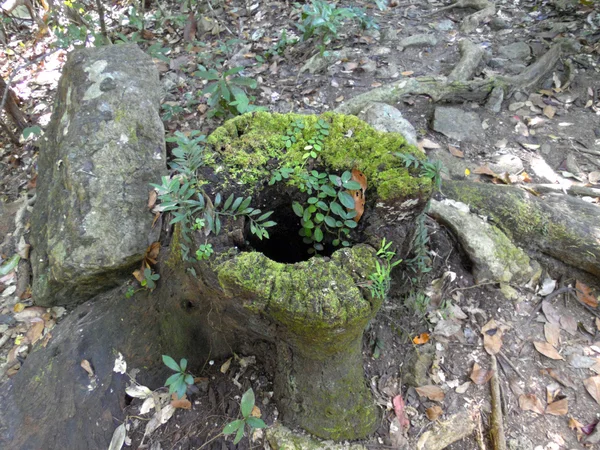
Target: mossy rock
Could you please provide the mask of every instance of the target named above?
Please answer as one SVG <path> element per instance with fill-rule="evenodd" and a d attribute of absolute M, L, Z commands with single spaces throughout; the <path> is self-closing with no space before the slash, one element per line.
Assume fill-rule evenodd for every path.
<path fill-rule="evenodd" d="M 270 179 L 272 171 L 282 168 L 301 169 L 303 162 L 303 155 L 309 140 L 315 136 L 317 123 L 321 118 L 330 124 L 329 134 L 324 141 L 324 146 L 317 159 L 308 163 L 304 168 L 341 172 L 355 168 L 363 172 L 367 177 L 370 189 L 375 190 L 379 200 L 390 200 L 429 196 L 432 189 L 431 180 L 405 167 L 403 162 L 395 153 L 412 154 L 420 160 L 426 159 L 424 153 L 414 146 L 408 144 L 402 134 L 379 132 L 355 116 L 330 113 L 321 115 L 279 114 L 257 112 L 243 115 L 230 120 L 213 132 L 208 138 L 216 153 L 210 164 L 231 183 L 241 184 L 252 191 Z M 297 141 L 289 148 L 285 147 L 283 139 L 291 125 L 301 119 L 305 128 L 295 135 Z M 292 175 L 287 182 L 293 185 L 297 179 Z"/>

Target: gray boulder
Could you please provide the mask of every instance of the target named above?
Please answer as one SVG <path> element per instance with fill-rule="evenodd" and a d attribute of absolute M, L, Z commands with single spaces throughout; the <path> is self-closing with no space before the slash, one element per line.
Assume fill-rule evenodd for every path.
<path fill-rule="evenodd" d="M 378 131 L 399 133 L 403 135 L 408 143 L 412 145 L 417 145 L 416 135 L 416 131 L 412 124 L 402 116 L 402 113 L 396 108 L 390 105 L 384 103 L 374 102 L 357 116 L 366 122 Z"/>
<path fill-rule="evenodd" d="M 133 45 L 77 50 L 70 54 L 60 81 L 52 119 L 39 158 L 38 196 L 32 218 L 32 244 L 33 294 L 36 304 L 46 306 L 76 304 L 87 300 L 96 294 L 120 283 L 139 264 L 148 245 L 152 226 L 152 216 L 148 210 L 147 203 L 150 182 L 159 182 L 161 175 L 166 174 L 166 157 L 163 125 L 159 116 L 161 92 L 158 73 L 150 57 Z"/>
<path fill-rule="evenodd" d="M 520 61 L 524 60 L 531 55 L 531 49 L 529 45 L 524 42 L 516 42 L 509 45 L 503 46 L 499 48 L 499 54 L 507 59 L 515 61 L 515 60 Z"/>
<path fill-rule="evenodd" d="M 473 142 L 485 137 L 479 116 L 474 112 L 466 112 L 459 108 L 451 107 L 436 107 L 434 114 L 433 127 L 434 130 L 443 134 L 452 139 L 459 141 L 469 141 Z"/>

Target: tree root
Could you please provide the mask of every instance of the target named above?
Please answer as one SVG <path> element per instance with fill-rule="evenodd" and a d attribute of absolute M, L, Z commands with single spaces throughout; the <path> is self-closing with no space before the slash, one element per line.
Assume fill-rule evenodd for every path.
<path fill-rule="evenodd" d="M 490 380 L 491 396 L 492 409 L 491 416 L 491 427 L 490 432 L 495 450 L 506 450 L 507 448 L 504 430 L 500 388 L 499 384 L 498 367 L 495 355 L 491 355 L 492 368 L 493 374 Z"/>
<path fill-rule="evenodd" d="M 449 75 L 447 79 L 451 82 L 459 80 L 468 80 L 472 78 L 478 65 L 479 65 L 482 59 L 484 52 L 481 46 L 473 44 L 469 39 L 462 39 L 459 43 L 459 50 L 461 54 L 461 59 Z"/>
<path fill-rule="evenodd" d="M 467 101 L 476 102 L 483 102 L 495 88 L 501 88 L 505 94 L 509 94 L 518 89 L 530 89 L 551 73 L 561 56 L 571 53 L 577 49 L 577 45 L 574 41 L 566 39 L 555 44 L 541 57 L 521 74 L 512 77 L 502 76 L 491 77 L 484 80 L 475 80 L 457 79 L 453 81 L 448 77 L 440 76 L 435 77 L 429 76 L 402 79 L 390 84 L 359 95 L 340 105 L 334 112 L 345 114 L 359 114 L 370 102 L 382 102 L 392 104 L 398 103 L 403 97 L 410 95 L 427 95 L 437 102 L 441 101 L 459 103 Z M 463 44 L 464 49 L 462 59 L 450 75 L 454 76 L 471 76 L 472 55 L 467 48 L 470 44 Z"/>

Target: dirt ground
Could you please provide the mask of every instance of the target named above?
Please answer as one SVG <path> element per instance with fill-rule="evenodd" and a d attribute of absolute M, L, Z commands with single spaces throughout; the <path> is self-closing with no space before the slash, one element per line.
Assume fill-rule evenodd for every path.
<path fill-rule="evenodd" d="M 436 104 L 425 96 L 409 96 L 396 106 L 417 130 L 417 138 L 426 140 L 425 150 L 433 155 L 441 153 L 452 178 L 480 177 L 482 182 L 492 182 L 488 175 L 476 175 L 477 169 L 496 162 L 501 155 L 512 155 L 522 163 L 511 174 L 513 183 L 578 184 L 599 187 L 600 153 L 599 67 L 600 5 L 596 2 L 573 2 L 574 8 L 560 9 L 566 1 L 495 1 L 497 15 L 468 34 L 460 31 L 461 20 L 475 10 L 459 8 L 433 14 L 443 5 L 442 1 L 394 1 L 382 12 L 371 3 L 343 0 L 338 6 L 366 6 L 381 28 L 364 32 L 353 26 L 344 27 L 328 51 L 348 47 L 359 56 L 333 62 L 323 71 L 313 74 L 299 71 L 316 47 L 301 43 L 267 60 L 263 56 L 278 40 L 283 27 L 290 38 L 297 35 L 298 10 L 291 3 L 272 1 L 248 3 L 229 1 L 204 14 L 222 25 L 221 34 L 204 33 L 194 45 L 182 41 L 182 31 L 173 24 L 154 29 L 149 19 L 150 40 L 139 44 L 144 49 L 157 42 L 170 49 L 168 62 L 156 60 L 165 90 L 164 104 L 181 109 L 172 117 L 164 116 L 167 132 L 197 130 L 209 134 L 221 121 L 207 117 L 206 98 L 197 94 L 204 82 L 191 74 L 202 64 L 207 67 L 225 62 L 228 67 L 245 66 L 243 75 L 257 79 L 256 102 L 273 112 L 322 113 L 363 92 L 404 77 L 448 75 L 459 59 L 458 40 L 467 36 L 487 51 L 476 77 L 518 73 L 547 50 L 552 41 L 565 35 L 576 39 L 583 47 L 570 63 L 562 59 L 552 76 L 534 91 L 513 93 L 497 114 L 477 104 L 452 105 L 479 114 L 484 132 L 459 142 L 433 131 L 432 118 Z M 478 411 L 485 448 L 491 448 L 489 438 L 491 407 L 489 383 L 477 384 L 471 379 L 474 364 L 490 370 L 490 358 L 484 349 L 481 329 L 493 318 L 502 332 L 502 353 L 497 357 L 506 435 L 511 450 L 579 449 L 592 447 L 600 438 L 594 427 L 600 418 L 600 406 L 584 386 L 584 381 L 600 373 L 600 338 L 596 311 L 585 308 L 567 293 L 556 296 L 538 312 L 531 314 L 541 298 L 538 285 L 515 287 L 508 299 L 497 284 L 474 285 L 470 264 L 450 232 L 428 218 L 430 272 L 422 273 L 407 264 L 400 265 L 389 299 L 365 333 L 364 358 L 366 378 L 382 410 L 381 424 L 375 435 L 361 443 L 370 449 L 398 448 L 398 438 L 390 428 L 395 416 L 392 399 L 401 394 L 411 426 L 407 434 L 408 448 L 415 448 L 425 432 L 461 411 Z M 223 426 L 239 416 L 240 395 L 252 386 L 264 420 L 269 426 L 279 421 L 269 371 L 259 360 L 242 370 L 235 357 L 226 371 L 222 361 L 210 361 L 198 371 L 191 410 L 178 410 L 171 420 L 143 440 L 146 449 L 198 449 L 269 448 L 261 430 L 235 447 L 231 437 L 220 436 Z M 0 237 L 13 230 L 14 202 L 22 195 L 34 196 L 38 146 L 31 139 L 16 147 L 4 135 L 0 143 Z M 60 51 L 19 71 L 12 84 L 31 122 L 46 127 L 65 53 Z M 9 338 L 0 340 L 0 362 L 5 361 L 17 338 L 28 330 L 13 319 L 15 304 L 32 305 L 27 293 L 14 297 L 15 275 L 13 271 L 0 279 L 0 332 Z M 14 67 L 44 51 L 44 43 L 32 44 L 28 25 L 20 27 L 0 53 L 0 73 L 6 80 Z M 133 399 L 127 410 L 133 449 L 140 445 L 148 415 L 139 415 L 140 400 Z M 438 42 L 433 46 L 399 49 L 399 40 L 420 33 L 433 34 Z M 541 280 L 558 288 L 576 283 L 557 266 L 544 271 Z M 503 49 L 514 43 L 527 43 L 531 54 L 514 59 L 502 56 Z M 561 359 L 544 357 L 532 344 L 554 340 Z M 475 433 L 447 447 L 455 450 L 483 448 Z M 443 399 L 431 400 L 417 392 L 414 386 L 435 385 L 443 391 Z M 1 247 L 0 264 L 11 257 L 16 248 Z M 430 341 L 421 345 L 412 340 L 424 332 Z M 162 7 L 177 12 L 180 5 L 168 2 Z M 435 421 L 427 417 L 436 411 L 442 412 Z M 132 33 L 132 27 L 121 26 L 121 33 Z M 116 11 L 126 11 L 126 5 L 114 4 Z M 598 198 L 586 199 L 598 205 Z M 424 361 L 424 370 L 415 361 Z"/>

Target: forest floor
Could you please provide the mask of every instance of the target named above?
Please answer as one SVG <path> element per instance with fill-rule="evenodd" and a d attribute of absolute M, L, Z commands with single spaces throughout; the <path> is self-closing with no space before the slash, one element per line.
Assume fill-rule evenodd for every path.
<path fill-rule="evenodd" d="M 461 31 L 461 21 L 475 10 L 458 8 L 437 12 L 445 4 L 434 1 L 393 1 L 383 12 L 370 3 L 343 0 L 337 6 L 363 6 L 380 28 L 363 31 L 358 26 L 344 25 L 326 51 L 344 50 L 342 59 L 333 57 L 317 72 L 300 71 L 310 56 L 320 53 L 314 42 L 279 47 L 280 53 L 274 51 L 285 28 L 288 41 L 298 36 L 299 8 L 281 1 L 215 3 L 201 15 L 197 41 L 183 38 L 187 12 L 172 2 L 161 9 L 180 19 L 156 20 L 157 10 L 151 4 L 146 15 L 145 38 L 139 44 L 144 50 L 158 43 L 166 58 L 155 59 L 165 91 L 162 114 L 167 132 L 198 130 L 207 135 L 223 121 L 209 116 L 207 97 L 200 94 L 207 81 L 193 75 L 200 65 L 207 69 L 243 67 L 242 75 L 256 80 L 255 102 L 272 112 L 317 114 L 330 111 L 359 94 L 403 78 L 448 75 L 460 59 L 458 40 L 467 37 L 485 50 L 483 61 L 476 70 L 476 78 L 518 74 L 544 53 L 555 40 L 567 35 L 581 43 L 581 50 L 568 61 L 561 60 L 551 75 L 532 91 L 515 91 L 496 113 L 478 103 L 452 104 L 476 117 L 477 124 L 454 121 L 455 133 L 432 122 L 436 103 L 424 95 L 407 96 L 396 106 L 417 131 L 420 146 L 433 158 L 443 161 L 451 178 L 518 184 L 535 183 L 596 186 L 600 183 L 600 29 L 598 2 L 496 0 L 496 13 L 468 33 Z M 476 432 L 448 446 L 449 450 L 491 448 L 489 437 L 491 407 L 489 380 L 491 362 L 482 338 L 482 327 L 502 350 L 498 357 L 498 373 L 508 449 L 585 449 L 599 442 L 600 389 L 600 323 L 595 314 L 563 293 L 533 312 L 541 297 L 575 281 L 549 267 L 538 285 L 501 290 L 497 284 L 474 284 L 470 263 L 449 231 L 428 217 L 428 273 L 411 264 L 402 265 L 389 297 L 376 319 L 369 325 L 364 343 L 365 376 L 383 412 L 377 434 L 360 443 L 370 449 L 415 448 L 428 432 L 463 411 L 474 412 Z M 168 422 L 144 439 L 144 446 L 154 449 L 232 449 L 232 437 L 219 436 L 224 425 L 238 417 L 242 386 L 253 386 L 262 417 L 269 426 L 278 421 L 277 409 L 271 398 L 274 385 L 262 363 L 246 356 L 228 361 L 209 361 L 197 374 L 197 392 L 191 396 L 191 410 L 179 409 Z M 18 197 L 35 194 L 37 147 L 32 137 L 17 146 L 4 135 L 0 140 L 0 240 L 12 230 Z M 49 123 L 56 86 L 67 54 L 61 50 L 17 72 L 11 85 L 31 123 L 44 128 Z M 13 270 L 0 278 L 0 357 L 5 359 L 28 327 L 13 318 L 16 308 L 32 305 L 29 290 L 15 296 L 17 275 Z M 46 51 L 47 41 L 32 41 L 31 24 L 23 22 L 0 51 L 0 73 L 6 81 L 14 69 Z M 139 401 L 134 399 L 128 409 L 132 447 L 139 446 L 148 416 L 139 415 Z M 116 4 L 107 14 L 109 27 L 131 38 L 137 30 L 133 24 L 116 25 L 128 8 Z M 243 439 L 237 448 L 269 448 L 263 432 L 257 431 L 248 439 Z M 402 39 L 423 34 L 430 36 L 419 46 L 400 45 Z M 17 249 L 4 246 L 0 250 L 0 266 Z M 398 415 L 410 419 L 408 432 L 398 428 Z M 399 396 L 405 401 L 404 412 L 394 408 L 393 400 Z M 559 350 L 558 355 L 544 350 L 549 342 Z M 599 205 L 600 199 L 589 197 L 588 201 Z M 12 373 L 3 373 L 1 383 Z"/>

